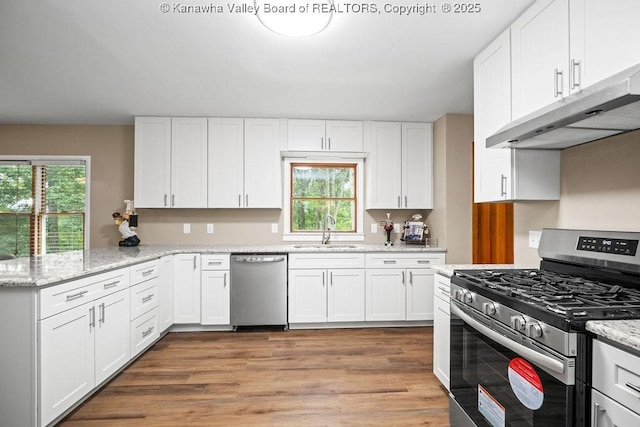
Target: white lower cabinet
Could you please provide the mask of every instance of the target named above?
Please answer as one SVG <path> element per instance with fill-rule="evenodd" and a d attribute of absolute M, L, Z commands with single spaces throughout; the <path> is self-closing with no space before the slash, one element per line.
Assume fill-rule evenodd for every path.
<path fill-rule="evenodd" d="M 199 324 L 201 320 L 201 283 L 200 254 L 190 253 L 188 254 L 174 254 L 173 265 L 174 299 L 174 324 Z"/>
<path fill-rule="evenodd" d="M 39 321 L 40 361 L 40 425 L 46 425 L 60 415 L 94 388 L 117 371 L 130 360 L 129 335 L 129 291 L 125 289 Z"/>
<path fill-rule="evenodd" d="M 365 280 L 364 267 L 364 254 L 351 253 L 341 254 L 289 254 L 289 311 L 288 320 L 290 324 L 303 323 L 351 322 L 364 321 Z"/>
<path fill-rule="evenodd" d="M 200 323 L 203 325 L 230 325 L 230 254 L 212 255 L 206 254 L 201 257 L 202 272 L 201 273 L 201 319 Z"/>
<path fill-rule="evenodd" d="M 422 254 L 418 253 L 406 254 L 396 254 L 378 253 L 366 255 L 366 310 L 365 317 L 367 321 L 397 321 L 401 320 L 414 321 L 433 320 L 434 314 L 434 275 L 431 264 L 444 264 L 444 254 Z"/>
<path fill-rule="evenodd" d="M 136 356 L 152 344 L 160 335 L 158 308 L 154 306 L 154 308 L 138 317 L 130 321 L 130 331 L 131 335 L 130 344 L 132 358 Z"/>
<path fill-rule="evenodd" d="M 450 382 L 450 278 L 437 274 L 435 276 L 435 289 L 433 331 L 433 371 L 435 375 L 445 387 L 449 390 Z"/>

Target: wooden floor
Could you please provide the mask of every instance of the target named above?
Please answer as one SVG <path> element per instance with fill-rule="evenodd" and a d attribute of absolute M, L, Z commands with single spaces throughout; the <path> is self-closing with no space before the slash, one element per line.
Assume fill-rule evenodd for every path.
<path fill-rule="evenodd" d="M 60 425 L 65 427 L 80 426 L 366 426 L 449 426 L 447 393 L 432 373 L 432 327 L 402 328 L 269 331 L 264 330 L 204 333 L 170 333 L 89 400 L 66 418 Z"/>

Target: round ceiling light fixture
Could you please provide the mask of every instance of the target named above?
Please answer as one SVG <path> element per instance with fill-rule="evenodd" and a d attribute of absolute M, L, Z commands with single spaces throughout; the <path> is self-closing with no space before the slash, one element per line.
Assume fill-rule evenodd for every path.
<path fill-rule="evenodd" d="M 256 8 L 256 15 L 262 24 L 268 29 L 277 34 L 290 37 L 305 37 L 317 34 L 324 30 L 330 24 L 334 11 L 334 5 L 333 0 L 319 0 L 315 2 L 304 2 L 292 0 L 254 0 L 254 5 Z"/>

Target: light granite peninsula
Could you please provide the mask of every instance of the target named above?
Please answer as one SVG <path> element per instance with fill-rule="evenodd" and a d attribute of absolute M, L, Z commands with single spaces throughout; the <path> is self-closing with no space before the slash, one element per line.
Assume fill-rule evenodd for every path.
<path fill-rule="evenodd" d="M 595 320 L 586 322 L 586 329 L 595 334 L 600 338 L 607 340 L 619 346 L 634 350 L 636 353 L 640 353 L 640 320 Z"/>

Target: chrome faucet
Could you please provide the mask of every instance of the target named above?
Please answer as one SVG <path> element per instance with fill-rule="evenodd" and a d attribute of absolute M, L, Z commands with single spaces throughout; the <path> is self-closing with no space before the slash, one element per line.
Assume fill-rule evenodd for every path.
<path fill-rule="evenodd" d="M 329 238 L 330 240 L 331 225 L 336 225 L 336 219 L 331 215 L 327 214 L 323 219 L 323 227 L 322 244 L 328 244 Z M 327 224 L 327 221 L 329 221 L 329 224 Z"/>

